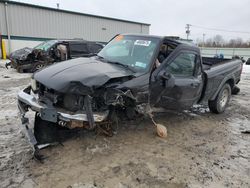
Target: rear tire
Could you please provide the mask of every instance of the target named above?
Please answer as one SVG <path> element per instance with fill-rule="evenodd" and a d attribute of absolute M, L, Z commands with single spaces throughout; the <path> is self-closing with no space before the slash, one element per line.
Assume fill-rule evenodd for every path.
<path fill-rule="evenodd" d="M 225 107 L 226 108 L 231 97 L 231 89 L 230 85 L 226 83 L 221 89 L 217 96 L 216 96 L 215 100 L 208 101 L 208 105 L 211 112 L 218 114 L 223 113 L 225 111 Z"/>

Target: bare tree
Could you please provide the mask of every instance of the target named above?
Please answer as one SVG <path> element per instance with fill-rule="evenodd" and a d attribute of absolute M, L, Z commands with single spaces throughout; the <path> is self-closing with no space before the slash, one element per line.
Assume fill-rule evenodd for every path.
<path fill-rule="evenodd" d="M 236 40 L 234 39 L 230 39 L 227 45 L 227 47 L 236 47 Z"/>
<path fill-rule="evenodd" d="M 213 40 L 215 44 L 215 46 L 223 46 L 224 42 L 225 42 L 222 36 L 220 35 L 216 35 L 213 39 Z"/>
<path fill-rule="evenodd" d="M 194 42 L 200 47 L 220 47 L 237 48 L 250 48 L 250 37 L 248 40 L 244 40 L 240 37 L 234 38 L 228 39 L 230 40 L 224 40 L 223 36 L 221 35 L 216 35 L 213 37 L 207 38 L 207 39 L 204 43 L 203 40 L 200 38 L 196 38 L 196 40 Z"/>
<path fill-rule="evenodd" d="M 250 47 L 250 39 L 248 39 L 246 43 L 247 47 Z"/>
<path fill-rule="evenodd" d="M 221 47 L 238 48 L 246 48 L 250 47 L 250 39 L 245 41 L 241 38 L 240 37 L 234 38 L 228 40 L 224 40 L 222 36 L 221 35 L 217 35 L 215 36 L 207 39 L 204 45 L 206 47 Z M 203 46 L 201 39 L 197 39 L 196 41 L 199 46 Z"/>
<path fill-rule="evenodd" d="M 235 42 L 236 40 L 236 45 L 237 47 L 241 47 L 243 45 L 243 41 L 242 38 L 238 37 L 239 38 L 236 38 Z"/>
<path fill-rule="evenodd" d="M 201 47 L 203 46 L 202 41 L 202 39 L 200 38 L 196 38 L 196 41 L 195 41 L 198 46 Z"/>
<path fill-rule="evenodd" d="M 212 38 L 208 38 L 206 41 L 205 46 L 210 47 L 214 46 L 213 45 L 213 39 Z"/>

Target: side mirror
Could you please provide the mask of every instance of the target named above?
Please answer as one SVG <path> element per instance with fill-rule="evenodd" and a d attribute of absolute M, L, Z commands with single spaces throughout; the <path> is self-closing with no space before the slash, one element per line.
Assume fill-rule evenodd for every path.
<path fill-rule="evenodd" d="M 164 73 L 160 75 L 160 78 L 164 81 L 169 80 L 171 78 L 171 74 L 166 72 L 162 72 Z"/>
<path fill-rule="evenodd" d="M 165 88 L 170 88 L 174 87 L 175 83 L 175 79 L 173 75 L 167 72 L 161 72 L 163 73 L 159 75 L 160 80 L 161 78 L 162 84 Z"/>

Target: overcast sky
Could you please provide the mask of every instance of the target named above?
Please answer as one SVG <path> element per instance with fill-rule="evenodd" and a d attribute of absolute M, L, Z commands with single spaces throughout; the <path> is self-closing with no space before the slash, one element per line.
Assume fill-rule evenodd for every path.
<path fill-rule="evenodd" d="M 105 16 L 134 21 L 149 23 L 151 24 L 150 30 L 150 34 L 161 35 L 172 35 L 186 37 L 185 32 L 185 24 L 191 24 L 191 34 L 190 38 L 195 40 L 198 38 L 202 38 L 203 32 L 205 35 L 205 39 L 218 34 L 222 35 L 225 39 L 240 37 L 246 40 L 250 39 L 250 0 L 125 0 L 121 1 L 117 0 L 20 0 L 18 1 L 34 4 L 52 7 L 56 8 L 56 3 L 60 3 L 60 9 L 64 9 L 74 11 Z M 196 26 L 200 26 L 210 28 L 215 28 L 236 31 L 243 31 L 247 33 L 239 33 L 216 31 L 207 30 L 195 27 Z"/>

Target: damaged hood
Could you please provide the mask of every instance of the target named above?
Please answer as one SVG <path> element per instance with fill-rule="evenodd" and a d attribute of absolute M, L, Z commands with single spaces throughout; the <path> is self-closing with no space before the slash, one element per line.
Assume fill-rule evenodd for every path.
<path fill-rule="evenodd" d="M 28 55 L 32 53 L 33 49 L 31 48 L 26 47 L 15 51 L 10 54 L 10 59 L 23 60 L 27 59 Z"/>
<path fill-rule="evenodd" d="M 75 93 L 80 88 L 81 91 L 78 91 L 78 93 L 82 93 L 86 92 L 88 93 L 94 89 L 99 87 L 103 85 L 109 81 L 113 79 L 119 78 L 132 77 L 133 73 L 129 70 L 120 66 L 96 60 L 92 58 L 78 58 L 59 63 L 53 65 L 34 74 L 34 79 L 46 86 L 48 88 L 53 89 L 60 92 L 71 92 Z"/>

